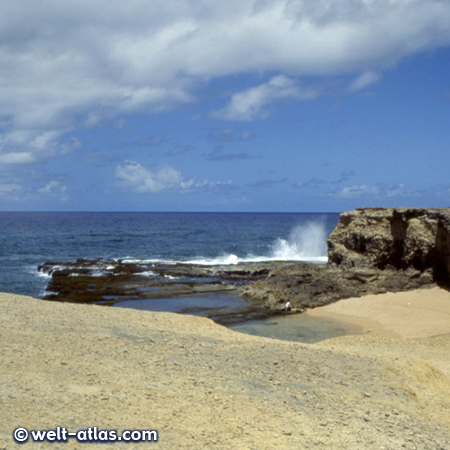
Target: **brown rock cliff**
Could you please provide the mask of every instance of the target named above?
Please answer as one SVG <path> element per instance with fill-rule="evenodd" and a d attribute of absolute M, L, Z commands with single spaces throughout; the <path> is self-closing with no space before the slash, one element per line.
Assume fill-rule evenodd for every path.
<path fill-rule="evenodd" d="M 388 268 L 403 270 L 411 268 L 422 272 L 431 271 L 435 280 L 446 283 L 450 282 L 450 208 L 362 208 L 341 214 L 339 223 L 328 239 L 328 250 L 329 264 L 346 269 L 355 268 L 373 268 L 382 270 Z"/>

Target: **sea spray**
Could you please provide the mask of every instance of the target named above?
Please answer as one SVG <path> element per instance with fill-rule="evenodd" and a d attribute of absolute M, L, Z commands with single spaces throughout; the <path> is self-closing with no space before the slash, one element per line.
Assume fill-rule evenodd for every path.
<path fill-rule="evenodd" d="M 297 225 L 290 232 L 288 239 L 277 238 L 274 243 L 270 245 L 265 255 L 258 255 L 250 254 L 240 257 L 234 254 L 227 254 L 214 258 L 204 258 L 200 257 L 182 262 L 193 264 L 204 265 L 230 265 L 249 262 L 288 261 L 302 261 L 322 263 L 327 263 L 327 232 L 325 223 L 315 221 Z"/>
<path fill-rule="evenodd" d="M 326 244 L 327 236 L 325 225 L 321 222 L 310 222 L 295 227 L 291 232 L 288 239 L 278 238 L 273 246 L 272 259 L 283 260 L 299 260 L 326 261 L 327 257 L 327 248 Z"/>

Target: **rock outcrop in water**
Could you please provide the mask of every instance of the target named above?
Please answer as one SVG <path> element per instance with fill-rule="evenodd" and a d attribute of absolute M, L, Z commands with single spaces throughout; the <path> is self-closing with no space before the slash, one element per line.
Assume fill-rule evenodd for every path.
<path fill-rule="evenodd" d="M 271 311 L 250 301 L 246 302 L 241 300 L 236 301 L 231 304 L 210 301 L 206 302 L 202 301 L 205 297 L 224 296 L 238 297 L 236 291 L 241 284 L 266 277 L 275 266 L 271 263 L 252 263 L 210 266 L 186 263 L 167 264 L 145 260 L 119 260 L 98 258 L 100 259 L 80 259 L 72 261 L 45 262 L 37 270 L 51 277 L 44 298 L 46 300 L 81 303 L 90 303 L 110 306 L 124 302 L 156 300 L 169 302 L 183 298 L 193 300 L 179 303 L 176 308 L 168 304 L 165 309 L 188 314 L 200 314 L 212 318 L 219 323 L 226 324 L 236 321 L 265 318 L 271 315 Z M 152 309 L 150 303 L 147 308 Z"/>
<path fill-rule="evenodd" d="M 328 239 L 329 264 L 315 264 L 298 262 L 278 261 L 210 266 L 191 264 L 178 264 L 168 265 L 142 260 L 78 260 L 74 262 L 52 262 L 43 264 L 39 270 L 52 276 L 45 299 L 75 302 L 106 304 L 110 305 L 124 300 L 171 299 L 183 296 L 211 295 L 225 291 L 237 291 L 246 301 L 245 305 L 236 309 L 220 311 L 215 308 L 208 308 L 202 313 L 222 323 L 267 317 L 268 315 L 293 313 L 334 302 L 341 299 L 379 293 L 404 291 L 426 286 L 450 284 L 450 209 L 396 208 L 365 208 L 341 214 L 339 223 Z M 192 308 L 181 311 L 188 313 L 201 313 L 201 308 Z M 286 302 L 290 302 L 290 307 L 286 308 Z"/>

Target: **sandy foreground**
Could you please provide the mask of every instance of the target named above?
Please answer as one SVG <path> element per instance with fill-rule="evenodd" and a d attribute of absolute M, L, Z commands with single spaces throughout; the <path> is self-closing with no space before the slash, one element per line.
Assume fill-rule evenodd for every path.
<path fill-rule="evenodd" d="M 393 302 L 391 294 L 361 299 L 361 305 L 352 298 L 331 306 L 342 308 L 322 314 L 340 314 L 339 319 L 360 320 L 366 328 L 364 334 L 329 340 L 316 344 L 302 344 L 240 334 L 220 326 L 207 319 L 173 314 L 49 302 L 10 294 L 0 294 L 0 406 L 0 450 L 20 448 L 11 435 L 20 426 L 31 430 L 53 430 L 60 426 L 73 433 L 95 427 L 99 430 L 158 430 L 158 442 L 127 443 L 123 441 L 98 444 L 79 442 L 74 437 L 65 442 L 39 443 L 29 439 L 21 448 L 40 449 L 137 449 L 146 448 L 179 449 L 450 449 L 450 336 L 448 327 L 450 294 L 437 289 L 404 293 Z M 414 337 L 409 337 L 408 329 L 423 330 Z"/>

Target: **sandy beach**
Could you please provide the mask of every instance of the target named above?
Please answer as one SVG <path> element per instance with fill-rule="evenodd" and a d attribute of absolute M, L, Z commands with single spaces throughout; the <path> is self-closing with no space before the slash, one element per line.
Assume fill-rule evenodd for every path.
<path fill-rule="evenodd" d="M 358 326 L 361 333 L 372 333 L 385 336 L 398 336 L 406 338 L 422 338 L 450 333 L 450 292 L 438 287 L 417 290 L 408 292 L 390 293 L 379 295 L 368 295 L 363 297 L 344 300 L 322 307 L 312 309 L 306 312 L 306 316 L 332 319 Z"/>
<path fill-rule="evenodd" d="M 437 289 L 347 300 L 331 305 L 337 311 L 314 310 L 314 314 L 337 314 L 340 319 L 361 321 L 367 325 L 363 334 L 328 340 L 317 344 L 303 344 L 236 333 L 207 319 L 172 314 L 50 302 L 9 294 L 0 294 L 1 345 L 0 388 L 0 449 L 17 448 L 12 436 L 16 428 L 23 427 L 29 430 L 53 430 L 60 426 L 73 433 L 93 427 L 103 430 L 158 430 L 158 442 L 136 443 L 115 442 L 102 445 L 77 442 L 75 438 L 59 443 L 36 443 L 29 439 L 23 448 L 46 449 L 112 448 L 117 449 L 149 448 L 174 449 L 326 449 L 448 449 L 450 440 L 450 335 L 444 325 L 448 318 L 448 293 Z M 407 329 L 415 329 L 414 335 L 407 335 Z"/>

